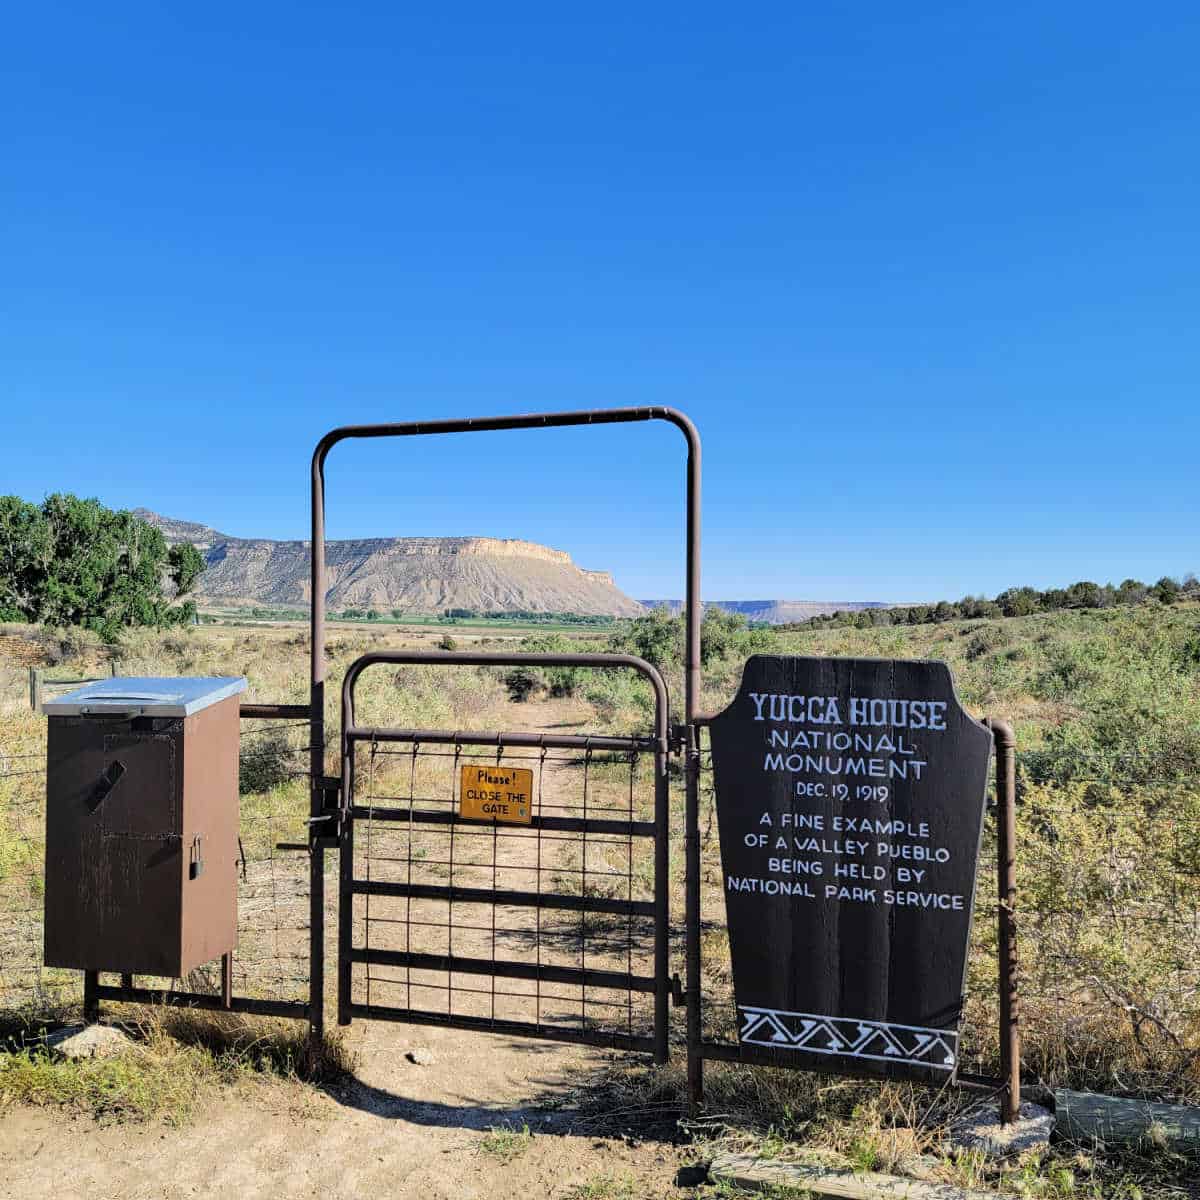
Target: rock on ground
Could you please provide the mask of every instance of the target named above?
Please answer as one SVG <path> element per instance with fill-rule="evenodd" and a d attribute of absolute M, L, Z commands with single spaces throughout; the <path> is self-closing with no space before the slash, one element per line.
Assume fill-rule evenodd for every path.
<path fill-rule="evenodd" d="M 48 1033 L 45 1040 L 48 1049 L 62 1057 L 73 1060 L 114 1056 L 124 1052 L 132 1046 L 131 1040 L 121 1029 L 99 1024 L 84 1026 L 71 1026 Z"/>

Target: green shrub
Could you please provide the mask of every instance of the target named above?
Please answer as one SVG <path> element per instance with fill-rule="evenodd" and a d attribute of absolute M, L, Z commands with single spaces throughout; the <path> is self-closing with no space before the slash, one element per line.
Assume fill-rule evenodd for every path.
<path fill-rule="evenodd" d="M 82 499 L 69 494 L 53 494 L 37 507 L 12 496 L 0 496 L 0 611 L 30 622 L 88 628 L 112 642 L 124 628 L 192 623 L 195 618 L 194 604 L 172 602 L 192 589 L 205 564 L 197 549 L 189 545 L 169 547 L 162 532 L 129 512 L 110 510 L 93 499 Z"/>
<path fill-rule="evenodd" d="M 643 659 L 660 670 L 680 664 L 683 656 L 683 622 L 681 617 L 673 617 L 665 607 L 658 607 L 645 616 L 636 618 L 626 627 L 610 637 L 607 648 L 610 652 L 631 654 Z"/>
<path fill-rule="evenodd" d="M 239 757 L 239 791 L 241 795 L 251 795 L 266 792 L 292 778 L 306 768 L 306 763 L 295 747 L 290 745 L 286 731 L 271 729 L 243 740 Z"/>
<path fill-rule="evenodd" d="M 511 700 L 526 701 L 533 693 L 542 692 L 554 697 L 567 697 L 575 695 L 587 673 L 583 668 L 564 666 L 519 666 L 510 669 L 503 677 Z M 524 653 L 569 654 L 578 652 L 577 644 L 561 634 L 550 634 L 523 638 L 519 646 Z"/>
<path fill-rule="evenodd" d="M 969 661 L 982 657 L 1008 644 L 1010 640 L 1010 634 L 1004 627 L 998 624 L 989 624 L 981 627 L 970 636 L 966 648 L 966 656 Z"/>

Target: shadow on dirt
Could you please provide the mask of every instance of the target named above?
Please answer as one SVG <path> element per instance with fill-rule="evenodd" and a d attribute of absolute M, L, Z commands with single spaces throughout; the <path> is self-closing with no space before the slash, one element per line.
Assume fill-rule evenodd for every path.
<path fill-rule="evenodd" d="M 548 1092 L 545 1102 L 536 1097 L 525 1104 L 489 1103 L 467 1096 L 460 1097 L 460 1103 L 420 1100 L 368 1084 L 354 1076 L 322 1089 L 342 1106 L 358 1110 L 380 1118 L 402 1120 L 417 1125 L 485 1131 L 499 1125 L 524 1123 L 543 1132 L 570 1132 L 572 1112 L 556 1109 L 552 1093 Z"/>
<path fill-rule="evenodd" d="M 673 1144 L 686 1140 L 679 1126 L 680 1107 L 661 1092 L 653 1097 L 628 1088 L 626 1073 L 619 1068 L 599 1069 L 582 1078 L 529 1078 L 529 1096 L 519 1100 L 494 1100 L 463 1093 L 450 1100 L 427 1100 L 368 1083 L 351 1073 L 320 1088 L 341 1106 L 387 1120 L 401 1120 L 415 1125 L 484 1132 L 500 1127 L 527 1126 L 536 1133 L 578 1137 L 615 1136 Z M 524 1054 L 550 1054 L 557 1048 L 550 1044 L 508 1043 L 507 1049 L 518 1049 Z M 420 1077 L 413 1077 L 413 1091 L 420 1090 Z"/>

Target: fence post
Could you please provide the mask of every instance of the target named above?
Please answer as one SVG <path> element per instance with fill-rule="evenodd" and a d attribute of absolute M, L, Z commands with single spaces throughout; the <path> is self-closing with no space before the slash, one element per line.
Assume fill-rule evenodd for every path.
<path fill-rule="evenodd" d="M 987 723 L 994 736 L 996 750 L 998 928 L 999 1006 L 1001 1074 L 1005 1084 L 1005 1091 L 1001 1106 L 1001 1122 L 1008 1125 L 1018 1118 L 1021 1103 L 1020 1072 L 1021 1050 L 1018 969 L 1015 911 L 1017 898 L 1016 867 L 1016 771 L 1014 730 L 1007 722 L 989 719 Z"/>
<path fill-rule="evenodd" d="M 36 713 L 40 713 L 42 704 L 42 671 L 38 668 L 30 666 L 29 671 L 30 701 L 32 710 Z"/>
<path fill-rule="evenodd" d="M 700 939 L 701 905 L 699 810 L 699 784 L 700 764 L 699 727 L 689 722 L 685 727 L 685 925 L 686 997 L 687 1083 L 687 1110 L 689 1116 L 695 1116 L 703 1102 L 704 1069 L 701 1045 L 703 1035 L 701 1001 L 701 966 Z"/>

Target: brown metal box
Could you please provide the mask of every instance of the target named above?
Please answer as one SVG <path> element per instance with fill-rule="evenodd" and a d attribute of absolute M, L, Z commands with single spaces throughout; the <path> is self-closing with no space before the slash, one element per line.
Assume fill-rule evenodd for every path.
<path fill-rule="evenodd" d="M 236 948 L 237 912 L 239 694 L 246 686 L 241 678 L 107 679 L 46 703 L 48 726 L 45 940 L 45 965 L 134 974 L 177 977 Z"/>

